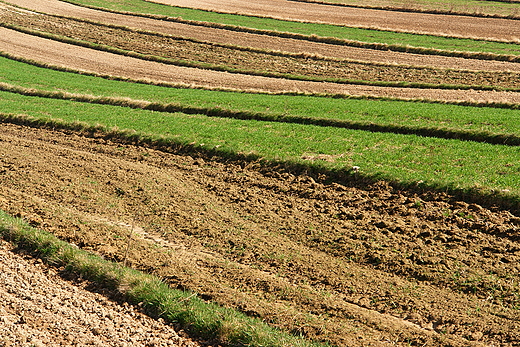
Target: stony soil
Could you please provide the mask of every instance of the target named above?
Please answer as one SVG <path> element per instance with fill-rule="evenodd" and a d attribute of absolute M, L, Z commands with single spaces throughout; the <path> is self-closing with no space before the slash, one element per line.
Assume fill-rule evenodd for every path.
<path fill-rule="evenodd" d="M 517 238 L 520 220 L 509 212 L 454 200 L 447 195 L 401 191 L 381 182 L 367 185 L 345 181 L 325 181 L 284 171 L 264 168 L 253 163 L 221 162 L 202 157 L 172 154 L 152 149 L 113 143 L 103 138 L 85 138 L 77 135 L 3 124 L 0 133 L 0 207 L 81 247 L 119 262 L 123 257 L 128 234 L 134 224 L 134 235 L 129 262 L 133 267 L 158 274 L 174 286 L 197 291 L 201 296 L 244 311 L 281 327 L 341 345 L 383 345 L 390 341 L 396 345 L 459 346 L 479 345 L 512 346 L 520 343 L 518 280 L 520 249 Z"/>
<path fill-rule="evenodd" d="M 163 346 L 196 347 L 201 345 L 178 335 L 172 327 L 143 314 L 134 307 L 124 303 L 120 304 L 110 300 L 102 290 L 78 279 L 73 282 L 64 279 L 67 274 L 45 264 L 41 261 L 18 251 L 5 241 L 0 240 L 0 295 L 2 302 L 0 309 L 0 346 L 108 346 L 112 347 L 127 346 Z M 96 292 L 97 288 L 102 292 Z"/>

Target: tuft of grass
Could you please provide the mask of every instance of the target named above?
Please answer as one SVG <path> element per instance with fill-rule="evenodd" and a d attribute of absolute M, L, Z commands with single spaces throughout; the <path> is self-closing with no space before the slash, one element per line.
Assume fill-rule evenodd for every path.
<path fill-rule="evenodd" d="M 131 303 L 141 305 L 152 316 L 165 319 L 169 322 L 178 324 L 193 336 L 215 341 L 227 346 L 265 346 L 280 347 L 287 346 L 310 347 L 327 346 L 272 328 L 258 319 L 249 317 L 242 313 L 232 309 L 221 307 L 211 302 L 204 301 L 194 293 L 171 288 L 158 277 L 125 267 L 119 264 L 105 260 L 98 256 L 75 247 L 57 238 L 50 233 L 30 226 L 20 218 L 15 218 L 0 210 L 0 236 L 19 247 L 27 250 L 54 266 L 63 266 L 68 270 L 89 280 L 97 282 L 111 289 L 120 291 Z"/>

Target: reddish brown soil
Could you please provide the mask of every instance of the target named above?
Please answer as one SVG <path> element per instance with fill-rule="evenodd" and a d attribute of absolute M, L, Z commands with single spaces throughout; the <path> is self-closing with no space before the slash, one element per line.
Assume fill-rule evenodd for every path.
<path fill-rule="evenodd" d="M 172 22 L 156 20 L 141 17 L 109 13 L 94 10 L 54 0 L 41 0 L 37 2 L 30 0 L 9 0 L 10 3 L 45 13 L 63 15 L 79 18 L 83 18 L 108 24 L 123 25 L 176 36 L 192 38 L 205 41 L 238 46 L 281 51 L 295 53 L 309 53 L 333 58 L 399 64 L 405 64 L 415 66 L 429 66 L 443 68 L 451 68 L 473 70 L 496 71 L 513 71 L 520 72 L 520 64 L 516 63 L 457 58 L 374 50 L 334 45 L 246 33 L 238 33 L 233 31 L 189 25 Z"/>
<path fill-rule="evenodd" d="M 348 181 L 324 182 L 302 175 L 259 167 L 253 163 L 230 162 L 226 164 L 202 157 L 176 155 L 146 148 L 117 144 L 101 138 L 86 138 L 73 134 L 2 124 L 0 135 L 0 207 L 81 247 L 117 261 L 123 259 L 129 230 L 135 230 L 128 264 L 158 274 L 174 286 L 191 289 L 203 296 L 262 318 L 271 324 L 343 346 L 387 345 L 456 346 L 482 345 L 513 346 L 520 344 L 518 280 L 520 253 L 518 238 L 520 219 L 503 210 L 490 210 L 477 205 L 454 200 L 445 195 L 426 193 L 422 195 L 395 189 L 382 182 L 354 187 Z"/>
<path fill-rule="evenodd" d="M 190 0 L 152 0 L 151 2 L 230 13 L 248 14 L 301 21 L 328 23 L 360 27 L 369 27 L 410 32 L 415 32 L 463 37 L 486 38 L 493 38 L 514 41 L 520 39 L 520 26 L 518 20 L 499 19 L 413 13 L 369 9 L 342 7 L 309 3 L 296 2 L 281 0 L 260 0 L 256 1 L 226 0 L 201 0 L 194 3 Z"/>

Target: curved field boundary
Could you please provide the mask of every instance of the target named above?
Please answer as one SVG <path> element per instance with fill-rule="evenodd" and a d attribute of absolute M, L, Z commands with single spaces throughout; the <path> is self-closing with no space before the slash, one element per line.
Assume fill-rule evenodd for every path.
<path fill-rule="evenodd" d="M 303 81 L 324 82 L 338 84 L 391 87 L 430 89 L 464 90 L 503 91 L 518 92 L 520 88 L 514 88 L 491 85 L 473 85 L 451 84 L 444 83 L 440 84 L 436 84 L 425 82 L 391 81 L 377 81 L 321 76 L 316 76 L 273 71 L 255 70 L 251 70 L 223 65 L 210 63 L 176 59 L 155 55 L 141 53 L 107 45 L 103 43 L 94 43 L 42 31 L 4 23 L 0 23 L 0 26 L 32 35 L 65 43 L 125 56 L 176 66 L 210 70 L 250 76 L 267 77 Z M 355 62 L 354 64 L 359 64 L 368 66 L 369 64 Z M 378 64 L 372 63 L 373 67 L 377 68 Z M 405 67 L 405 69 L 413 69 L 413 67 Z"/>
<path fill-rule="evenodd" d="M 193 67 L 244 74 L 292 79 L 368 85 L 451 89 L 502 90 L 516 90 L 519 74 L 503 72 L 498 75 L 494 72 L 438 69 L 422 67 L 334 59 L 303 54 L 296 54 L 231 46 L 204 42 L 119 26 L 102 24 L 85 20 L 72 19 L 68 17 L 49 15 L 38 15 L 14 12 L 4 15 L 4 26 L 31 34 L 119 54 L 181 66 Z M 112 38 L 106 38 L 109 32 Z M 401 77 L 407 75 L 406 81 Z"/>
<path fill-rule="evenodd" d="M 169 113 L 200 114 L 212 117 L 217 117 L 274 122 L 291 123 L 361 130 L 373 132 L 403 134 L 408 135 L 412 134 L 427 137 L 433 137 L 447 139 L 455 139 L 511 146 L 520 146 L 520 136 L 513 134 L 494 134 L 483 131 L 479 132 L 451 129 L 435 128 L 420 126 L 414 127 L 410 126 L 390 125 L 342 120 L 317 118 L 291 115 L 258 113 L 219 108 L 207 108 L 176 104 L 163 104 L 155 102 L 100 96 L 96 96 L 62 92 L 52 92 L 15 86 L 0 82 L 0 90 L 27 96 L 33 96 L 61 100 L 68 100 L 87 103 L 125 107 Z M 514 109 L 520 109 L 520 105 L 515 105 Z M 503 107 L 507 105 L 495 105 L 495 107 Z"/>
<path fill-rule="evenodd" d="M 470 90 L 464 91 L 435 89 L 397 88 L 366 86 L 346 85 L 323 82 L 314 82 L 278 79 L 274 78 L 242 75 L 229 73 L 174 66 L 90 49 L 41 38 L 0 27 L 0 50 L 13 56 L 22 56 L 28 59 L 81 71 L 88 71 L 107 76 L 117 76 L 142 81 L 150 80 L 154 83 L 168 83 L 190 85 L 202 87 L 225 88 L 232 90 L 246 90 L 280 93 L 338 94 L 363 96 L 390 97 L 405 99 L 423 99 L 458 102 L 507 103 L 520 104 L 520 93 Z M 60 54 L 56 55 L 57 50 Z"/>
<path fill-rule="evenodd" d="M 314 0 L 286 0 L 289 1 L 307 3 L 322 4 L 320 5 L 334 6 L 369 9 L 391 11 L 401 12 L 420 13 L 427 14 L 446 15 L 463 16 L 481 18 L 491 18 L 512 19 L 516 20 L 520 19 L 520 15 L 514 14 L 514 13 L 507 15 L 503 14 L 483 13 L 475 12 L 471 13 L 466 11 L 434 9 L 424 9 L 413 7 L 407 7 L 395 5 L 379 6 L 352 4 L 337 2 Z M 490 1 L 509 3 L 515 2 L 510 0 L 489 0 Z M 480 0 L 483 1 L 489 1 L 487 0 Z"/>
<path fill-rule="evenodd" d="M 508 55 L 492 53 L 464 51 L 443 50 L 443 49 L 408 46 L 404 46 L 399 44 L 369 43 L 360 41 L 328 37 L 262 29 L 257 29 L 234 25 L 187 20 L 180 18 L 161 15 L 137 13 L 113 10 L 94 6 L 82 5 L 77 7 L 82 7 L 94 10 L 122 15 L 152 19 L 175 23 L 236 32 L 298 40 L 342 46 L 347 46 L 366 49 L 420 54 L 425 55 L 437 55 L 449 57 L 457 57 L 471 59 L 507 61 L 513 62 L 520 57 L 513 55 Z M 37 6 L 28 4 L 23 0 L 12 0 L 11 2 L 19 5 L 23 5 L 29 8 L 34 8 Z M 136 21 L 129 18 L 125 21 L 115 23 L 119 25 Z M 112 22 L 107 16 L 101 20 L 104 22 Z M 62 2 L 76 5 L 76 3 L 66 0 Z M 88 16 L 94 20 L 99 14 Z M 62 12 L 53 7 L 53 11 Z M 38 9 L 42 9 L 39 4 Z M 44 4 L 49 2 L 46 0 Z"/>
<path fill-rule="evenodd" d="M 516 40 L 520 37 L 520 28 L 518 21 L 510 19 L 478 18 L 470 18 L 463 16 L 453 16 L 412 13 L 356 8 L 338 7 L 333 8 L 319 4 L 286 2 L 282 0 L 264 0 L 247 3 L 237 0 L 211 0 L 199 1 L 195 4 L 189 0 L 145 0 L 150 2 L 180 7 L 193 8 L 222 13 L 240 14 L 304 22 L 316 23 L 316 22 L 347 26 L 376 28 L 385 30 L 455 36 L 471 38 L 492 38 L 511 41 Z"/>

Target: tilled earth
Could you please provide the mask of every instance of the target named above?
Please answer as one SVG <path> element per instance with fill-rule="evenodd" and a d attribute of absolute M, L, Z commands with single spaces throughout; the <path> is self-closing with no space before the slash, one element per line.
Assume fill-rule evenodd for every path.
<path fill-rule="evenodd" d="M 162 276 L 172 286 L 194 290 L 201 296 L 259 317 L 272 324 L 310 337 L 346 346 L 385 345 L 467 346 L 472 345 L 514 346 L 520 343 L 518 278 L 520 253 L 518 234 L 520 219 L 507 211 L 457 200 L 445 194 L 399 190 L 382 182 L 367 184 L 308 176 L 278 168 L 267 168 L 258 163 L 217 161 L 200 154 L 181 155 L 149 148 L 113 142 L 101 136 L 83 137 L 78 134 L 2 124 L 0 130 L 0 208 L 79 246 L 121 262 L 131 233 L 129 265 Z"/>
<path fill-rule="evenodd" d="M 161 35 L 114 28 L 76 20 L 32 13 L 7 6 L 7 11 L 0 12 L 0 20 L 9 24 L 89 42 L 152 56 L 166 57 L 177 64 L 195 64 L 214 69 L 230 69 L 257 74 L 273 74 L 287 76 L 305 76 L 312 79 L 353 80 L 384 82 L 401 82 L 437 85 L 448 84 L 455 85 L 490 86 L 506 88 L 517 88 L 520 83 L 520 73 L 504 71 L 476 71 L 407 66 L 391 64 L 377 64 L 357 61 L 339 60 L 323 57 L 291 55 L 268 51 L 264 52 L 189 40 Z"/>
<path fill-rule="evenodd" d="M 94 291 L 90 283 L 79 281 L 72 283 L 64 279 L 58 270 L 45 264 L 39 259 L 35 259 L 18 251 L 5 241 L 0 240 L 0 295 L 2 302 L 0 309 L 0 346 L 156 346 L 193 347 L 201 346 L 185 337 L 181 337 L 172 327 L 144 315 L 134 307 L 125 303 L 121 304 L 107 299 L 106 295 Z"/>

